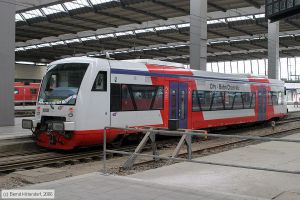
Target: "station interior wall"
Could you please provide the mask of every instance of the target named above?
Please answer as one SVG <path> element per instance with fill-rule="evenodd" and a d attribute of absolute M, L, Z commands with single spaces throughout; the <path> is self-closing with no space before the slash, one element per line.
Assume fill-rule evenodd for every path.
<path fill-rule="evenodd" d="M 21 81 L 36 82 L 40 82 L 40 79 L 41 81 L 43 77 L 46 72 L 46 66 L 39 66 L 29 65 L 19 64 L 15 64 L 15 81 Z"/>

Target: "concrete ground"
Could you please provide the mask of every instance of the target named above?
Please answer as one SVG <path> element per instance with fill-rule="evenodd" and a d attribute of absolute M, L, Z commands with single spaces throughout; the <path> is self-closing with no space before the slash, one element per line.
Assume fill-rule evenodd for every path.
<path fill-rule="evenodd" d="M 110 175 L 106 176 L 99 173 L 95 173 L 30 186 L 25 189 L 55 189 L 56 199 L 110 199 L 147 199 L 200 199 L 207 200 L 228 199 L 232 200 L 239 199 L 298 200 L 300 199 L 300 173 L 296 174 L 273 172 L 231 167 L 190 163 L 179 163 L 135 174 L 130 176 L 124 177 Z M 263 167 L 284 170 L 300 171 L 300 143 L 267 142 L 259 144 L 245 147 L 196 159 L 215 162 Z M 300 139 L 300 133 L 285 137 L 287 138 Z"/>
<path fill-rule="evenodd" d="M 55 189 L 55 199 L 64 200 L 80 200 L 84 199 L 89 200 L 181 200 L 185 199 L 192 200 L 258 200 L 260 199 L 240 195 L 224 193 L 220 193 L 212 191 L 201 191 L 203 190 L 185 188 L 178 186 L 172 186 L 149 182 L 137 179 L 127 177 L 115 176 L 112 175 L 108 176 L 102 174 L 100 172 L 89 174 L 46 183 L 39 184 L 21 189 Z"/>
<path fill-rule="evenodd" d="M 294 174 L 274 172 L 263 171 L 240 168 L 190 163 L 180 163 L 131 175 L 131 177 L 154 183 L 158 183 L 173 186 L 180 186 L 186 188 L 195 189 L 203 191 L 211 191 L 250 196 L 255 198 L 274 199 L 285 199 L 290 200 L 292 195 L 298 197 L 294 199 L 300 199 L 300 147 L 300 143 L 272 142 L 266 142 L 237 149 L 197 159 L 198 160 L 216 162 L 230 164 L 234 164 L 270 168 L 283 170 L 298 171 L 299 174 Z M 285 138 L 300 139 L 300 134 L 296 134 Z"/>
<path fill-rule="evenodd" d="M 15 118 L 15 126 L 10 126 L 0 127 L 0 139 L 4 139 L 13 137 L 18 136 L 30 135 L 32 134 L 30 130 L 22 129 L 22 119 L 29 119 L 32 117 L 27 117 L 23 118 Z"/>

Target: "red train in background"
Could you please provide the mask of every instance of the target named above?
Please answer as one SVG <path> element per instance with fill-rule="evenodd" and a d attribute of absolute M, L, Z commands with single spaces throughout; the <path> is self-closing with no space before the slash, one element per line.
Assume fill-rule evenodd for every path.
<path fill-rule="evenodd" d="M 35 106 L 39 91 L 40 83 L 34 83 L 24 82 L 26 83 L 20 82 L 15 82 L 14 85 L 14 101 L 16 106 L 33 105 Z"/>

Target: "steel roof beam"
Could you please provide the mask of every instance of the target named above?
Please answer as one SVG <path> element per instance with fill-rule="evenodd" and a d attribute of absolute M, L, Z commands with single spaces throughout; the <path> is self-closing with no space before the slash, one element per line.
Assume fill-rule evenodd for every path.
<path fill-rule="evenodd" d="M 231 52 L 227 49 L 223 48 L 219 46 L 215 46 L 210 44 L 209 46 L 208 44 L 208 48 L 216 49 L 217 50 L 223 52 Z"/>
<path fill-rule="evenodd" d="M 150 38 L 146 37 L 137 36 L 136 38 L 139 39 L 151 42 L 155 44 L 155 43 L 158 44 L 167 44 L 167 42 L 164 42 Z"/>
<path fill-rule="evenodd" d="M 260 44 L 255 43 L 254 41 L 250 41 L 250 44 L 257 47 L 264 49 L 268 49 L 266 48 L 268 47 Z"/>
<path fill-rule="evenodd" d="M 161 34 L 158 33 L 157 36 L 160 37 L 174 41 L 177 41 L 186 42 L 186 40 L 172 37 L 170 36 L 168 36 Z"/>
<path fill-rule="evenodd" d="M 137 20 L 132 19 L 127 17 L 121 16 L 115 14 L 109 13 L 102 11 L 101 11 L 94 6 L 94 4 L 92 4 L 90 0 L 87 0 L 88 3 L 92 9 L 93 9 L 94 13 L 101 15 L 102 15 L 114 18 L 123 20 L 128 22 L 140 24 L 143 23 Z"/>
<path fill-rule="evenodd" d="M 225 12 L 228 11 L 224 8 L 216 4 L 210 2 L 206 3 L 210 6 L 215 8 L 221 11 Z"/>
<path fill-rule="evenodd" d="M 184 14 L 189 15 L 190 13 L 189 11 L 184 9 L 170 4 L 157 0 L 152 0 L 153 3 L 163 6 L 167 8 L 173 9 L 173 10 L 184 13 Z"/>
<path fill-rule="evenodd" d="M 233 26 L 229 24 L 227 24 L 227 26 L 229 29 L 233 29 L 234 30 L 248 35 L 253 36 L 253 33 L 249 32 L 245 30 L 243 30 L 239 28 Z"/>
<path fill-rule="evenodd" d="M 119 26 L 114 24 L 113 24 L 97 20 L 93 19 L 89 19 L 77 16 L 73 16 L 75 15 L 71 16 L 71 18 L 82 21 L 87 22 L 98 24 L 105 25 L 103 26 L 108 26 L 116 28 Z"/>
<path fill-rule="evenodd" d="M 27 38 L 22 40 L 22 41 L 26 41 L 31 39 L 35 39 L 35 36 L 33 36 L 30 34 L 25 33 L 19 34 L 21 33 L 16 33 L 16 39 L 17 41 L 17 37 L 25 38 Z"/>
<path fill-rule="evenodd" d="M 25 29 L 20 27 L 16 27 L 16 29 L 26 33 L 31 33 L 35 34 L 44 35 L 46 37 L 51 36 L 53 35 L 48 32 L 42 31 L 37 30 L 39 31 L 30 29 Z M 20 33 L 21 35 L 25 33 Z M 16 34 L 18 34 L 17 32 Z"/>
<path fill-rule="evenodd" d="M 120 19 L 124 21 L 127 21 L 133 23 L 141 24 L 142 22 L 137 20 L 122 16 L 110 13 L 109 13 L 102 11 L 97 10 L 96 13 L 99 14 L 113 18 Z"/>
<path fill-rule="evenodd" d="M 257 8 L 261 8 L 261 5 L 259 3 L 254 0 L 244 0 L 244 1 Z"/>
<path fill-rule="evenodd" d="M 207 30 L 208 33 L 212 33 L 212 34 L 226 38 L 229 38 L 229 36 L 222 33 L 220 33 L 216 31 L 211 30 Z"/>
<path fill-rule="evenodd" d="M 77 31 L 67 30 L 62 28 L 52 27 L 42 25 L 32 24 L 28 25 L 30 26 L 40 28 L 52 31 L 57 31 L 61 32 L 65 34 L 66 33 L 70 33 L 77 34 Z"/>
<path fill-rule="evenodd" d="M 142 10 L 132 7 L 130 7 L 130 6 L 126 4 L 121 0 L 121 7 L 124 9 L 135 12 L 141 14 L 153 17 L 159 19 L 167 20 L 169 18 L 159 15 L 146 11 Z"/>
<path fill-rule="evenodd" d="M 289 24 L 297 28 L 298 29 L 300 29 L 300 25 L 295 22 L 292 21 L 288 19 L 285 19 L 284 21 Z"/>
<path fill-rule="evenodd" d="M 231 46 L 238 49 L 249 51 L 249 49 L 244 47 L 242 47 L 238 45 L 234 44 L 230 42 L 229 41 L 229 46 Z"/>
<path fill-rule="evenodd" d="M 118 27 L 117 25 L 105 22 L 92 19 L 89 19 L 77 16 L 76 15 L 71 13 L 64 4 L 61 4 L 62 7 L 69 16 L 74 19 L 82 21 L 87 22 L 98 24 L 104 25 L 105 26 L 109 26 L 117 28 Z"/>
<path fill-rule="evenodd" d="M 58 21 L 50 20 L 47 22 L 51 23 L 61 25 L 72 27 L 79 28 L 83 30 L 92 30 L 96 31 L 97 29 L 98 28 L 90 27 L 86 26 L 73 23 Z"/>
<path fill-rule="evenodd" d="M 138 41 L 134 39 L 132 40 L 134 41 L 130 41 L 126 40 L 126 37 L 125 39 L 119 38 L 118 37 L 118 41 L 123 42 L 129 43 L 128 44 L 128 46 L 132 46 L 132 44 L 135 48 L 136 44 L 140 46 L 144 46 L 148 44 L 146 44 Z"/>

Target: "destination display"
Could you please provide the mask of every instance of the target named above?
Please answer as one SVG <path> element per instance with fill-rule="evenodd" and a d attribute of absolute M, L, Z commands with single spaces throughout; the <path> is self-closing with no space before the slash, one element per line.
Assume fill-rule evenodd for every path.
<path fill-rule="evenodd" d="M 300 0 L 265 0 L 265 9 L 266 17 L 272 21 L 273 22 L 295 15 L 300 13 Z"/>

